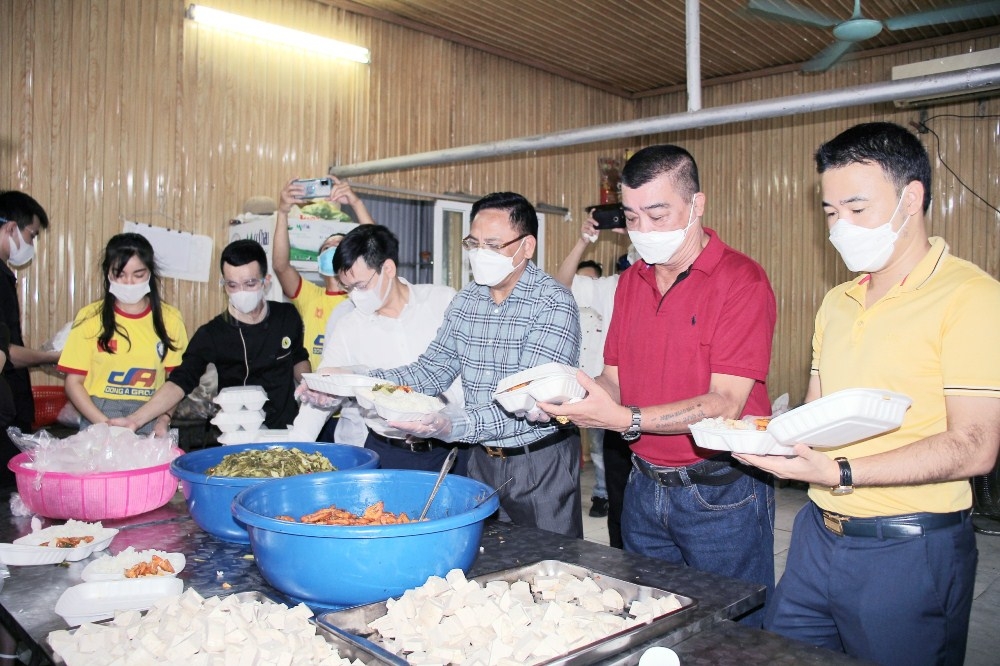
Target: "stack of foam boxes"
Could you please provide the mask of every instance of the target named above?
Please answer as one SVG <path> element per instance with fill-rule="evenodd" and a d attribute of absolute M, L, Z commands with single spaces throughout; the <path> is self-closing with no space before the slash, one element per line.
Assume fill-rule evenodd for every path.
<path fill-rule="evenodd" d="M 262 386 L 240 386 L 222 389 L 212 401 L 221 406 L 221 410 L 211 421 L 222 433 L 218 440 L 223 445 L 250 443 L 257 441 L 265 418 L 265 413 L 262 408 L 268 398 Z"/>

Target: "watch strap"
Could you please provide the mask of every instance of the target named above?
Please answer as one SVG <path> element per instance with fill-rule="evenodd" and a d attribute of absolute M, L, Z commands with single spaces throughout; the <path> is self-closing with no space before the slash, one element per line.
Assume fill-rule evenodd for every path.
<path fill-rule="evenodd" d="M 852 471 L 850 463 L 846 457 L 838 457 L 834 459 L 838 463 L 840 474 L 840 485 L 830 488 L 831 493 L 835 495 L 844 495 L 851 494 L 854 489 L 854 485 Z"/>

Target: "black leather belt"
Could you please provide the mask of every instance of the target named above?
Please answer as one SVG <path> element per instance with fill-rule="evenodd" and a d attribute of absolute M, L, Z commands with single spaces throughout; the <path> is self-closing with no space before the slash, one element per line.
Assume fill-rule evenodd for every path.
<path fill-rule="evenodd" d="M 661 485 L 668 487 L 683 487 L 697 484 L 701 485 L 716 486 L 727 485 L 735 481 L 743 475 L 742 471 L 734 467 L 730 461 L 718 461 L 710 460 L 698 463 L 685 467 L 664 467 L 653 465 L 632 453 L 632 460 L 635 467 L 639 472 Z M 730 469 L 729 473 L 718 475 L 711 475 L 723 469 Z"/>
<path fill-rule="evenodd" d="M 431 451 L 436 444 L 436 440 L 430 440 L 414 439 L 408 440 L 385 437 L 371 430 L 369 435 L 374 439 L 387 445 L 416 453 L 425 453 Z"/>
<path fill-rule="evenodd" d="M 878 538 L 907 538 L 924 536 L 925 532 L 959 525 L 970 515 L 970 509 L 948 513 L 918 513 L 884 517 L 860 518 L 842 515 L 820 509 L 825 527 L 839 536 Z"/>
<path fill-rule="evenodd" d="M 562 430 L 551 434 L 533 443 L 523 446 L 501 447 L 496 447 L 483 445 L 485 452 L 491 457 L 503 459 L 504 458 L 516 456 L 542 450 L 566 440 L 569 436 L 569 431 Z"/>

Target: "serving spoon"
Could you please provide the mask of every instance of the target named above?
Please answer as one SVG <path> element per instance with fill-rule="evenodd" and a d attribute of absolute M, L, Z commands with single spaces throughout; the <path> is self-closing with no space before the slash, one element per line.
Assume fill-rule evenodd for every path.
<path fill-rule="evenodd" d="M 451 449 L 446 458 L 439 473 L 428 499 L 419 517 L 418 521 L 423 521 L 436 495 L 443 480 L 454 464 L 458 454 L 458 448 L 456 447 Z"/>

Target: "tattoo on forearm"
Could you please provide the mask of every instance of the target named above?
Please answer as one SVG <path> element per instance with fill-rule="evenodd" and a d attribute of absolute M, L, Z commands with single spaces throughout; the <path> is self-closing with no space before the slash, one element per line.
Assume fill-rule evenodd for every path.
<path fill-rule="evenodd" d="M 707 417 L 701 404 L 697 404 L 669 413 L 663 414 L 656 420 L 656 424 L 662 428 L 672 429 L 691 424 Z"/>

